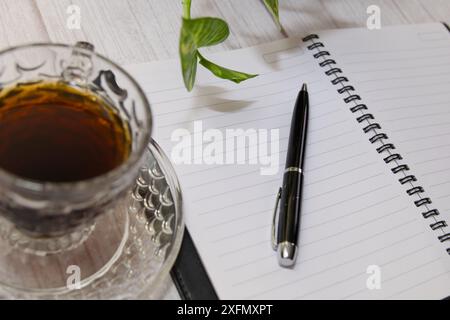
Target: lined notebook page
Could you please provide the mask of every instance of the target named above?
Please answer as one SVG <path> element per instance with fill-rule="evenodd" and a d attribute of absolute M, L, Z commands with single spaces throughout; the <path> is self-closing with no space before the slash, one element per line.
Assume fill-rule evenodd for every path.
<path fill-rule="evenodd" d="M 424 187 L 426 196 L 431 198 L 433 202 L 429 207 L 439 209 L 440 217 L 426 220 L 426 225 L 441 220 L 450 221 L 450 142 L 450 92 L 448 87 L 450 82 L 450 32 L 442 23 L 414 26 L 388 27 L 379 31 L 372 32 L 365 30 L 347 30 L 339 34 L 340 41 L 330 32 L 325 32 L 322 37 L 338 62 L 362 98 L 383 128 L 397 148 L 396 152 L 400 153 L 418 180 L 417 184 Z M 437 230 L 433 233 L 436 237 L 449 231 Z M 449 247 L 448 243 L 443 243 L 443 250 Z M 450 256 L 446 260 L 450 262 Z"/>
<path fill-rule="evenodd" d="M 174 130 L 184 128 L 193 133 L 195 121 L 202 120 L 202 130 L 213 129 L 279 129 L 279 169 L 277 175 L 260 175 L 260 165 L 214 165 L 200 164 L 175 166 L 182 186 L 186 223 L 210 278 L 220 298 L 281 299 L 341 298 L 351 297 L 395 298 L 406 297 L 441 298 L 448 294 L 448 284 L 427 279 L 430 273 L 444 273 L 435 244 L 422 224 L 415 209 L 371 146 L 354 119 L 317 64 L 297 38 L 275 42 L 267 45 L 214 55 L 213 60 L 222 65 L 260 74 L 258 77 L 238 85 L 215 78 L 200 68 L 196 88 L 188 94 L 182 84 L 178 62 L 170 61 L 136 65 L 128 68 L 144 88 L 151 102 L 155 120 L 154 137 L 169 156 L 176 143 L 170 140 Z M 289 127 L 295 98 L 303 81 L 308 83 L 311 103 L 308 142 L 306 151 L 305 186 L 299 256 L 295 268 L 291 270 L 279 268 L 270 244 L 270 228 L 276 192 L 281 184 L 282 169 L 285 160 Z M 381 267 L 383 279 L 382 290 L 368 290 L 366 284 L 368 276 L 367 269 L 371 264 Z M 193 158 L 202 157 L 199 148 L 192 147 Z M 266 144 L 258 142 L 258 148 Z"/>

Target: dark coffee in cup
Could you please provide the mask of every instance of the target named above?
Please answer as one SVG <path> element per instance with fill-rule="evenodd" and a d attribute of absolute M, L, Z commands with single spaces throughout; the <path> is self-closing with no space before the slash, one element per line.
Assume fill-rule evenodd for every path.
<path fill-rule="evenodd" d="M 24 179 L 47 182 L 71 182 L 88 179 L 101 175 L 117 167 L 127 159 L 130 153 L 131 139 L 128 124 L 122 120 L 116 109 L 98 95 L 88 90 L 72 86 L 62 81 L 42 81 L 37 83 L 19 84 L 9 88 L 4 88 L 0 93 L 0 168 Z"/>
<path fill-rule="evenodd" d="M 26 181 L 57 184 L 85 181 L 89 187 L 89 179 L 102 175 L 116 168 L 126 161 L 130 155 L 132 142 L 131 133 L 128 122 L 123 120 L 116 108 L 104 98 L 90 89 L 73 86 L 64 81 L 44 81 L 23 83 L 3 88 L 0 92 L 0 169 Z M 32 208 L 29 201 L 24 206 L 16 204 L 10 197 L 14 197 L 14 192 L 0 195 L 0 213 L 14 223 L 18 229 L 31 236 L 52 236 L 64 234 L 84 224 L 106 210 L 120 194 L 105 196 L 86 195 L 78 206 L 76 201 L 70 206 L 66 206 L 62 197 L 71 195 L 69 190 L 67 194 L 36 196 Z M 40 202 L 44 203 L 49 200 L 56 206 L 50 210 L 39 211 Z M 70 214 L 64 214 L 65 210 L 70 210 Z M 86 201 L 86 197 L 92 200 Z"/>

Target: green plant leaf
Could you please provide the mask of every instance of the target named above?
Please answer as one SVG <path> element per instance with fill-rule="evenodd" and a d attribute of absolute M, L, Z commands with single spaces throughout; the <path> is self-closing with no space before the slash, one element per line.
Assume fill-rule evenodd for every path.
<path fill-rule="evenodd" d="M 207 17 L 192 19 L 190 17 L 191 0 L 182 0 L 183 14 L 182 25 L 180 33 L 179 51 L 183 78 L 184 83 L 187 90 L 191 91 L 195 83 L 198 60 L 205 68 L 209 69 L 212 73 L 221 78 L 233 81 L 237 83 L 257 76 L 236 71 L 219 66 L 204 58 L 198 51 L 199 48 L 218 44 L 226 40 L 230 32 L 227 24 L 223 19 Z"/>
<path fill-rule="evenodd" d="M 225 79 L 230 80 L 236 83 L 240 83 L 241 82 L 257 76 L 257 74 L 249 74 L 229 69 L 218 65 L 210 61 L 205 58 L 198 52 L 199 61 L 201 65 L 202 65 L 209 70 L 218 77 Z"/>
<path fill-rule="evenodd" d="M 268 11 L 269 11 L 273 18 L 279 29 L 282 30 L 282 26 L 280 22 L 279 15 L 279 9 L 278 0 L 262 0 Z"/>
<path fill-rule="evenodd" d="M 184 83 L 188 91 L 192 90 L 195 81 L 197 66 L 197 48 L 193 40 L 192 42 L 190 32 L 183 28 L 181 30 L 180 37 L 179 50 L 182 72 Z"/>
<path fill-rule="evenodd" d="M 229 28 L 225 21 L 217 18 L 213 18 L 205 17 L 206 18 L 188 19 L 183 18 L 180 36 L 179 51 L 184 82 L 188 91 L 191 91 L 195 82 L 198 55 L 197 50 L 199 48 L 214 45 L 222 42 L 229 36 Z"/>
<path fill-rule="evenodd" d="M 206 17 L 191 19 L 183 19 L 182 29 L 190 35 L 191 41 L 193 41 L 198 48 L 215 45 L 224 41 L 229 35 L 229 29 L 227 23 L 223 20 L 218 18 Z"/>

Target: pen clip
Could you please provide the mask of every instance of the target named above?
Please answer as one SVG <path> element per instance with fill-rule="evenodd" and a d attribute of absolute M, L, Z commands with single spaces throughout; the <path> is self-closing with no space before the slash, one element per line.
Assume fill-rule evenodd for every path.
<path fill-rule="evenodd" d="M 281 199 L 282 188 L 280 187 L 276 196 L 276 201 L 274 210 L 273 215 L 272 225 L 271 236 L 271 242 L 273 250 L 277 250 L 278 244 L 277 245 L 276 232 L 276 221 L 277 213 L 279 205 L 280 197 Z"/>

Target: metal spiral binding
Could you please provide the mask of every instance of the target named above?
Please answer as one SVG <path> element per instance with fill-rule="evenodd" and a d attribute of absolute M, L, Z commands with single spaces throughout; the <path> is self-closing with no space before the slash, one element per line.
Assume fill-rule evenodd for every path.
<path fill-rule="evenodd" d="M 385 133 L 381 132 L 382 128 L 380 124 L 376 122 L 374 115 L 368 112 L 367 104 L 361 103 L 362 99 L 359 95 L 355 94 L 355 88 L 349 84 L 349 79 L 343 75 L 342 69 L 336 67 L 337 63 L 331 56 L 329 51 L 324 50 L 325 45 L 319 41 L 319 36 L 315 34 L 311 34 L 303 39 L 303 42 L 311 42 L 307 49 L 314 52 L 313 57 L 319 60 L 319 66 L 326 69 L 325 73 L 328 77 L 332 77 L 331 82 L 334 86 L 340 86 L 337 90 L 338 94 L 345 95 L 343 99 L 346 104 L 351 104 L 350 110 L 354 115 L 358 114 L 357 122 L 367 124 L 363 129 L 364 133 L 373 135 L 368 139 L 373 145 L 378 144 L 376 151 L 380 154 L 387 154 L 383 159 L 386 164 L 394 165 L 390 170 L 396 175 L 402 175 L 398 180 L 401 184 L 409 187 L 406 191 L 407 195 L 415 198 L 414 203 L 416 207 L 423 209 L 422 216 L 426 219 L 431 219 L 432 223 L 429 225 L 432 230 L 439 231 L 442 233 L 437 237 L 440 242 L 450 241 L 450 232 L 444 230 L 448 225 L 446 221 L 439 219 L 440 215 L 439 211 L 431 207 L 432 202 L 430 198 L 421 196 L 425 191 L 423 187 L 416 185 L 417 179 L 414 175 L 407 173 L 410 169 L 408 165 L 400 162 L 404 159 L 400 154 L 394 152 L 395 148 L 394 144 L 388 142 L 389 138 Z M 450 247 L 445 250 L 450 256 Z"/>

